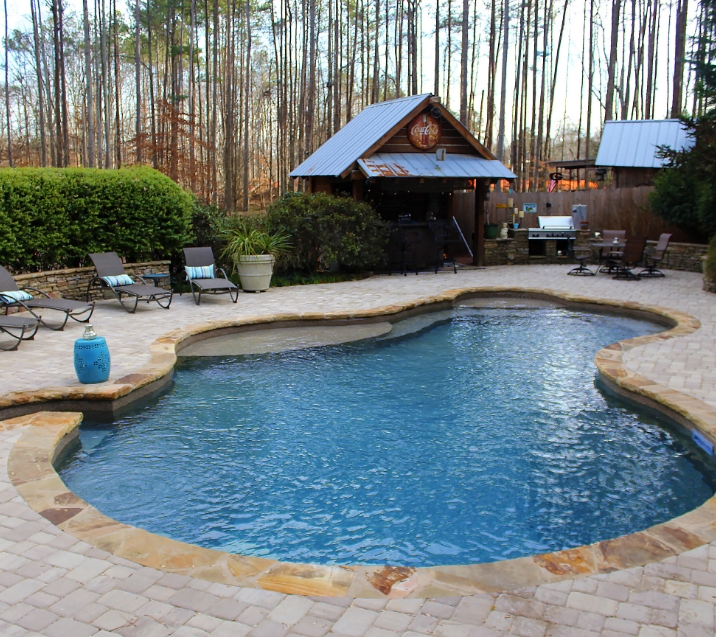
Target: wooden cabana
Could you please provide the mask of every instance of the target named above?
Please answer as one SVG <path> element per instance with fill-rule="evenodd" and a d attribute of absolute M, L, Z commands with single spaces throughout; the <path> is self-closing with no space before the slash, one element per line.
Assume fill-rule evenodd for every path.
<path fill-rule="evenodd" d="M 352 195 L 354 199 L 371 203 L 385 220 L 417 229 L 440 220 L 452 223 L 455 216 L 455 192 L 473 191 L 475 195 L 474 214 L 474 237 L 466 236 L 466 241 L 472 244 L 474 263 L 482 265 L 484 258 L 484 214 L 486 195 L 490 184 L 502 179 L 511 180 L 516 177 L 451 114 L 436 95 L 424 94 L 374 104 L 366 108 L 327 141 L 291 173 L 292 177 L 306 179 L 308 191 Z"/>

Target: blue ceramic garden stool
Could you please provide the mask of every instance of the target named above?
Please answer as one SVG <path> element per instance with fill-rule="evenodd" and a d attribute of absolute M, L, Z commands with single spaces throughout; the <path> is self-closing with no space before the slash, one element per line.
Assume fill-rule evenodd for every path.
<path fill-rule="evenodd" d="M 74 363 L 77 376 L 80 382 L 84 384 L 94 384 L 108 381 L 110 372 L 110 354 L 105 339 L 96 335 L 91 325 L 87 325 L 84 337 L 75 341 L 74 350 Z"/>

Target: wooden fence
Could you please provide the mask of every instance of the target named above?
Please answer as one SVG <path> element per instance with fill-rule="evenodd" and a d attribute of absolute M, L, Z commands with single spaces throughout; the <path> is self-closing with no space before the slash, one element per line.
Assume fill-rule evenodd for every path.
<path fill-rule="evenodd" d="M 650 239 L 657 239 L 663 231 L 673 234 L 672 242 L 695 242 L 697 238 L 690 236 L 681 229 L 668 225 L 651 213 L 648 196 L 654 187 L 643 187 L 547 193 L 490 193 L 490 199 L 487 203 L 488 217 L 490 223 L 498 223 L 509 222 L 511 210 L 506 209 L 508 197 L 513 199 L 513 206 L 522 209 L 524 203 L 536 203 L 538 212 L 534 214 L 526 213 L 521 227 L 530 228 L 538 227 L 537 216 L 571 216 L 571 209 L 573 204 L 583 204 L 587 206 L 587 214 L 590 230 L 601 231 L 605 229 L 626 230 L 628 236 L 646 236 Z"/>

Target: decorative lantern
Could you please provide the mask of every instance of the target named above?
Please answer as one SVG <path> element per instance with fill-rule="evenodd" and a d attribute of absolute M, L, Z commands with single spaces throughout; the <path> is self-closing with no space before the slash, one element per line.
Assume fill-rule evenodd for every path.
<path fill-rule="evenodd" d="M 75 341 L 74 350 L 74 360 L 75 370 L 79 381 L 84 384 L 94 384 L 108 381 L 110 372 L 110 354 L 105 339 L 96 335 L 92 325 L 87 325 L 83 337 Z"/>

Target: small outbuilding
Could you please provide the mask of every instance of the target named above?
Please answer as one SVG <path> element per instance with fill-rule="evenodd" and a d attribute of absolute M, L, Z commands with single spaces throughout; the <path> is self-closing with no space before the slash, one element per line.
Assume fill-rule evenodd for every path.
<path fill-rule="evenodd" d="M 664 161 L 659 155 L 659 147 L 667 147 L 677 151 L 692 148 L 694 141 L 687 134 L 682 122 L 676 118 L 666 120 L 610 120 L 605 122 L 598 154 L 594 163 L 596 167 L 611 168 L 614 176 L 614 184 L 616 188 L 623 188 L 653 185 L 654 176 L 664 165 Z"/>
<path fill-rule="evenodd" d="M 465 242 L 471 242 L 475 263 L 482 264 L 484 253 L 484 207 L 489 185 L 502 179 L 511 180 L 517 178 L 449 112 L 436 95 L 422 94 L 369 105 L 295 169 L 291 173 L 291 177 L 306 179 L 308 191 L 351 195 L 356 200 L 369 202 L 385 220 L 415 229 L 442 220 L 452 223 L 455 216 L 455 192 L 473 191 L 475 195 L 474 214 L 474 238 L 467 237 Z"/>

